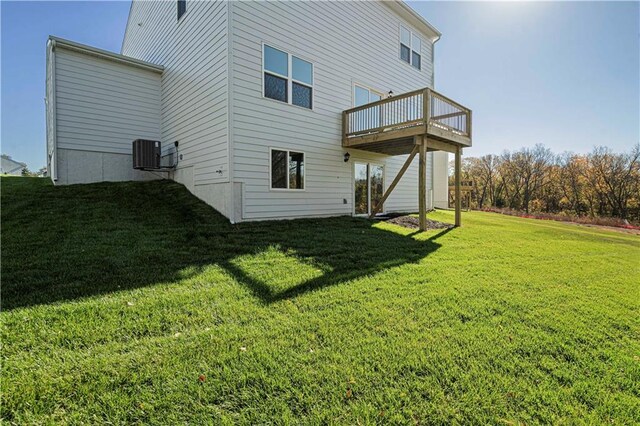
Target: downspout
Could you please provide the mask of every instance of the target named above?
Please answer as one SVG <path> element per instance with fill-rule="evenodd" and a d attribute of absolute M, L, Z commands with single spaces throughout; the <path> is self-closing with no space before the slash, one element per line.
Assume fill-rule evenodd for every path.
<path fill-rule="evenodd" d="M 441 36 L 438 36 L 433 40 L 432 45 L 431 53 L 432 73 L 432 89 L 435 90 L 435 44 L 440 40 Z"/>
<path fill-rule="evenodd" d="M 48 41 L 49 59 L 51 66 L 50 79 L 51 95 L 50 100 L 47 96 L 47 103 L 50 104 L 51 112 L 51 159 L 52 170 L 51 177 L 54 182 L 58 180 L 57 163 L 57 128 L 56 123 L 57 123 L 56 100 L 56 77 L 55 72 L 56 68 L 55 55 L 55 51 L 56 41 L 51 39 Z M 47 152 L 47 157 L 50 155 Z"/>
<path fill-rule="evenodd" d="M 434 197 L 435 187 L 434 180 L 435 172 L 434 174 L 435 164 L 435 153 L 433 150 L 431 153 L 431 180 L 430 184 L 431 188 L 430 195 L 430 209 L 433 210 L 435 209 L 434 202 Z"/>

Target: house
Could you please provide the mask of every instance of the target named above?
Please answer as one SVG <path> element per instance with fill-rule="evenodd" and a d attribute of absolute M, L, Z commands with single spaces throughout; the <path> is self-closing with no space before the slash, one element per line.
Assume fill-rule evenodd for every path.
<path fill-rule="evenodd" d="M 47 150 L 50 174 L 56 185 L 101 181 L 170 178 L 185 185 L 189 190 L 234 222 L 254 220 L 349 215 L 374 215 L 377 211 L 394 212 L 420 211 L 448 205 L 448 153 L 455 154 L 458 166 L 463 147 L 471 146 L 471 111 L 434 91 L 434 46 L 441 33 L 401 1 L 371 2 L 265 2 L 133 1 L 120 55 L 50 36 L 47 49 Z M 139 139 L 161 141 L 163 166 L 153 171 L 132 168 L 132 141 Z"/>
<path fill-rule="evenodd" d="M 27 166 L 26 164 L 12 159 L 9 155 L 3 154 L 0 157 L 1 162 L 0 167 L 0 174 L 19 176 L 21 176 L 23 171 Z"/>

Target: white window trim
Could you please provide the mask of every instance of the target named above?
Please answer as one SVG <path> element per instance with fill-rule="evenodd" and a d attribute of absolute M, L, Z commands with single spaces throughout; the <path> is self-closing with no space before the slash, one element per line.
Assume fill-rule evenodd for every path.
<path fill-rule="evenodd" d="M 306 176 L 307 160 L 306 152 L 299 150 L 283 148 L 273 147 L 269 147 L 269 179 L 268 184 L 270 191 L 279 192 L 305 192 L 307 188 L 306 180 Z M 289 178 L 288 174 L 286 180 L 287 184 L 287 188 L 272 188 L 272 151 L 282 151 L 287 153 L 287 162 L 289 159 L 290 152 L 300 153 L 303 155 L 303 159 L 304 169 L 302 179 L 303 185 L 303 189 L 289 188 Z"/>
<path fill-rule="evenodd" d="M 401 24 L 400 23 L 398 37 L 399 35 L 399 42 L 398 57 L 401 62 L 409 66 L 416 71 L 421 72 L 423 68 L 424 57 L 422 53 L 422 49 L 419 51 L 413 49 L 413 39 L 414 37 L 420 40 L 421 49 L 424 42 L 423 38 L 418 36 L 417 33 L 412 30 L 408 27 Z M 402 40 L 402 31 L 403 29 L 409 32 L 410 36 L 410 43 L 408 47 L 410 51 L 409 56 L 409 61 L 408 63 L 402 59 L 402 52 L 401 45 L 403 45 Z M 415 52 L 420 55 L 420 68 L 416 68 L 413 64 L 413 57 L 412 52 Z"/>
<path fill-rule="evenodd" d="M 281 48 L 276 45 L 271 43 L 267 43 L 263 41 L 261 44 L 262 70 L 261 76 L 262 84 L 262 98 L 267 100 L 276 102 L 280 104 L 286 104 L 308 111 L 314 111 L 316 102 L 315 95 L 315 63 L 301 56 L 292 54 L 288 50 Z M 265 46 L 281 51 L 287 55 L 287 71 L 290 76 L 287 76 L 265 69 Z M 285 79 L 287 82 L 287 102 L 280 101 L 276 99 L 270 98 L 265 95 L 265 73 L 266 73 Z M 295 57 L 311 64 L 311 76 L 312 84 L 293 79 L 292 66 L 294 55 Z M 311 88 L 311 108 L 307 108 L 302 106 L 293 104 L 292 99 L 293 95 L 292 91 L 294 82 L 306 87 Z"/>

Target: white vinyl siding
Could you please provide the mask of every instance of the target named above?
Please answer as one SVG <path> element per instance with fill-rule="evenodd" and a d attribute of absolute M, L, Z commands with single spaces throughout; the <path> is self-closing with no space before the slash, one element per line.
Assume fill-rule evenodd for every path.
<path fill-rule="evenodd" d="M 174 141 L 179 141 L 182 158 L 179 164 L 177 176 L 189 176 L 192 182 L 182 182 L 193 190 L 192 186 L 230 182 L 228 127 L 227 66 L 227 20 L 228 4 L 224 2 L 187 1 L 187 12 L 176 21 L 176 1 L 145 1 L 133 0 L 122 51 L 125 55 L 163 65 L 165 69 L 162 78 L 162 146 L 172 146 Z M 181 169 L 193 169 L 188 172 Z"/>
<path fill-rule="evenodd" d="M 138 138 L 160 140 L 160 73 L 139 68 L 59 47 L 55 49 L 55 117 L 49 117 L 48 129 L 52 129 L 55 118 L 57 149 L 62 149 L 131 155 L 132 141 Z"/>
<path fill-rule="evenodd" d="M 385 165 L 385 185 L 391 183 L 407 156 L 387 156 L 350 149 L 351 159 L 346 163 L 342 160 L 346 150 L 341 147 L 341 111 L 352 107 L 354 84 L 360 84 L 399 94 L 432 85 L 431 45 L 424 36 L 421 48 L 422 72 L 418 73 L 398 59 L 398 27 L 403 25 L 419 33 L 382 2 L 232 2 L 231 72 L 234 77 L 232 83 L 232 104 L 234 181 L 243 184 L 243 220 L 313 216 L 350 215 L 353 211 L 353 162 L 360 161 Z M 263 97 L 262 55 L 263 44 L 269 44 L 313 63 L 313 111 L 284 104 Z M 305 153 L 305 191 L 270 191 L 270 147 L 277 145 Z M 386 211 L 417 211 L 417 159 L 385 204 Z"/>

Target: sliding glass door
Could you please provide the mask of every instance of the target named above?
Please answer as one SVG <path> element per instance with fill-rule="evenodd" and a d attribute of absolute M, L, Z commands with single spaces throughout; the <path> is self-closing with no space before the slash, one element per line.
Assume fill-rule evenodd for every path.
<path fill-rule="evenodd" d="M 369 213 L 369 191 L 368 168 L 368 164 L 359 163 L 355 163 L 355 180 L 354 178 L 355 186 L 354 190 L 355 196 L 355 215 L 365 215 Z"/>
<path fill-rule="evenodd" d="M 384 192 L 384 166 L 375 164 L 354 162 L 354 213 L 357 215 L 369 215 L 382 199 Z"/>
<path fill-rule="evenodd" d="M 383 166 L 379 165 L 370 164 L 370 208 L 372 209 L 376 208 L 381 201 L 384 193 L 384 184 L 383 180 L 384 172 Z M 382 209 L 378 209 L 379 212 L 382 212 Z"/>

